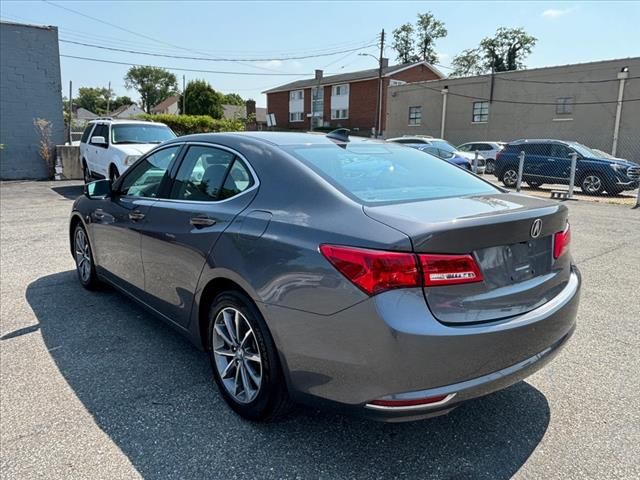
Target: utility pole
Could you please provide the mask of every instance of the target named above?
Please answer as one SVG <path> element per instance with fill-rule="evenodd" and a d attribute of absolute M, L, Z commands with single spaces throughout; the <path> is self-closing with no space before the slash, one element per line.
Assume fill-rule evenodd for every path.
<path fill-rule="evenodd" d="M 107 106 L 107 116 L 109 116 L 110 112 L 110 101 L 111 93 L 110 80 L 108 83 Z"/>
<path fill-rule="evenodd" d="M 185 115 L 186 115 L 186 84 L 185 75 L 183 75 L 183 83 L 182 102 L 182 114 Z"/>
<path fill-rule="evenodd" d="M 69 112 L 68 133 L 68 137 L 69 145 L 72 145 L 72 127 L 73 113 L 73 109 L 72 104 L 73 106 L 72 91 L 72 81 L 70 81 L 69 84 Z"/>
<path fill-rule="evenodd" d="M 385 32 L 383 28 L 381 32 L 380 43 L 379 63 L 378 82 L 378 97 L 377 108 L 376 131 L 376 138 L 380 137 L 382 133 L 382 114 L 383 92 L 383 58 L 384 52 Z"/>

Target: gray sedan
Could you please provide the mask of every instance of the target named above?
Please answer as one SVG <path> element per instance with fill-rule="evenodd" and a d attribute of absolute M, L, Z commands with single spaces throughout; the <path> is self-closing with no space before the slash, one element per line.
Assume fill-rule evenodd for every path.
<path fill-rule="evenodd" d="M 344 132 L 322 135 L 266 132 L 188 135 L 162 144 L 138 160 L 112 185 L 107 179 L 90 183 L 72 208 L 69 236 L 80 282 L 89 290 L 104 282 L 135 299 L 210 354 L 214 381 L 232 410 L 251 420 L 270 420 L 283 413 L 293 400 L 327 404 L 379 419 L 396 421 L 423 418 L 448 412 L 463 401 L 512 385 L 540 368 L 558 352 L 574 331 L 581 278 L 569 255 L 570 232 L 566 206 L 508 192 L 439 159 L 398 145 L 348 137 Z"/>

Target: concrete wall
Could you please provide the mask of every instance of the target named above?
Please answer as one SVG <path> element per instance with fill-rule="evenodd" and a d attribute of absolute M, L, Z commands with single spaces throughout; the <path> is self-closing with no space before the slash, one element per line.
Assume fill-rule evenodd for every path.
<path fill-rule="evenodd" d="M 64 142 L 64 128 L 62 108 L 60 66 L 59 62 L 58 33 L 56 27 L 44 27 L 0 22 L 0 143 L 4 145 L 0 153 L 0 178 L 5 179 L 36 178 L 41 179 L 47 177 L 47 169 L 38 152 L 39 137 L 33 123 L 36 118 L 42 118 L 51 122 L 52 126 L 51 142 L 53 146 Z"/>
<path fill-rule="evenodd" d="M 62 166 L 61 180 L 83 179 L 83 171 L 80 156 L 80 146 L 62 145 L 56 146 L 58 164 Z"/>
<path fill-rule="evenodd" d="M 553 138 L 578 141 L 592 147 L 611 153 L 619 82 L 616 77 L 623 67 L 629 67 L 629 78 L 640 76 L 640 58 L 617 60 L 496 74 L 494 81 L 493 101 L 489 106 L 489 120 L 485 123 L 472 123 L 473 102 L 491 97 L 491 75 L 415 83 L 389 88 L 386 137 L 415 133 L 440 137 L 443 97 L 441 90 L 446 86 L 449 92 L 445 125 L 445 138 L 455 144 L 483 140 L 507 141 L 522 138 Z M 628 100 L 640 99 L 640 78 L 626 81 L 621 120 L 620 137 L 617 156 L 640 161 L 640 102 Z M 573 97 L 575 103 L 572 114 L 556 114 L 556 102 L 558 97 Z M 422 106 L 422 125 L 408 126 L 409 106 Z"/>

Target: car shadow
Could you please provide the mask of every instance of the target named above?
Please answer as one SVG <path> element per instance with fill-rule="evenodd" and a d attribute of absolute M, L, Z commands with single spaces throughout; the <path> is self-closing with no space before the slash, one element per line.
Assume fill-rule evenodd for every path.
<path fill-rule="evenodd" d="M 508 479 L 522 466 L 544 436 L 551 415 L 544 394 L 524 382 L 495 394 L 467 403 L 446 416 L 414 423 L 386 424 L 300 407 L 280 423 L 256 424 L 241 420 L 227 408 L 214 386 L 207 357 L 180 335 L 135 304 L 111 289 L 88 293 L 80 287 L 73 270 L 40 278 L 27 286 L 26 297 L 37 318 L 44 342 L 62 375 L 99 426 L 121 450 L 144 478 L 156 479 L 177 478 L 379 478 Z M 36 327 L 5 335 L 4 341 L 33 332 Z"/>
<path fill-rule="evenodd" d="M 80 184 L 81 185 L 73 185 L 59 186 L 51 187 L 51 190 L 69 200 L 74 200 L 82 195 L 84 191 L 84 185 Z"/>

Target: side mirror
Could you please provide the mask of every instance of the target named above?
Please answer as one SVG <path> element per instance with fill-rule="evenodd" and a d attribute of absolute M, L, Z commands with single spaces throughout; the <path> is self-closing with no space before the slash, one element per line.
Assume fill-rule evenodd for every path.
<path fill-rule="evenodd" d="M 107 144 L 106 139 L 102 136 L 93 136 L 91 139 L 90 143 L 94 145 L 98 145 L 103 146 Z"/>
<path fill-rule="evenodd" d="M 84 193 L 88 198 L 93 199 L 99 199 L 110 198 L 112 195 L 112 188 L 110 180 L 98 180 L 85 185 L 84 189 Z"/>

